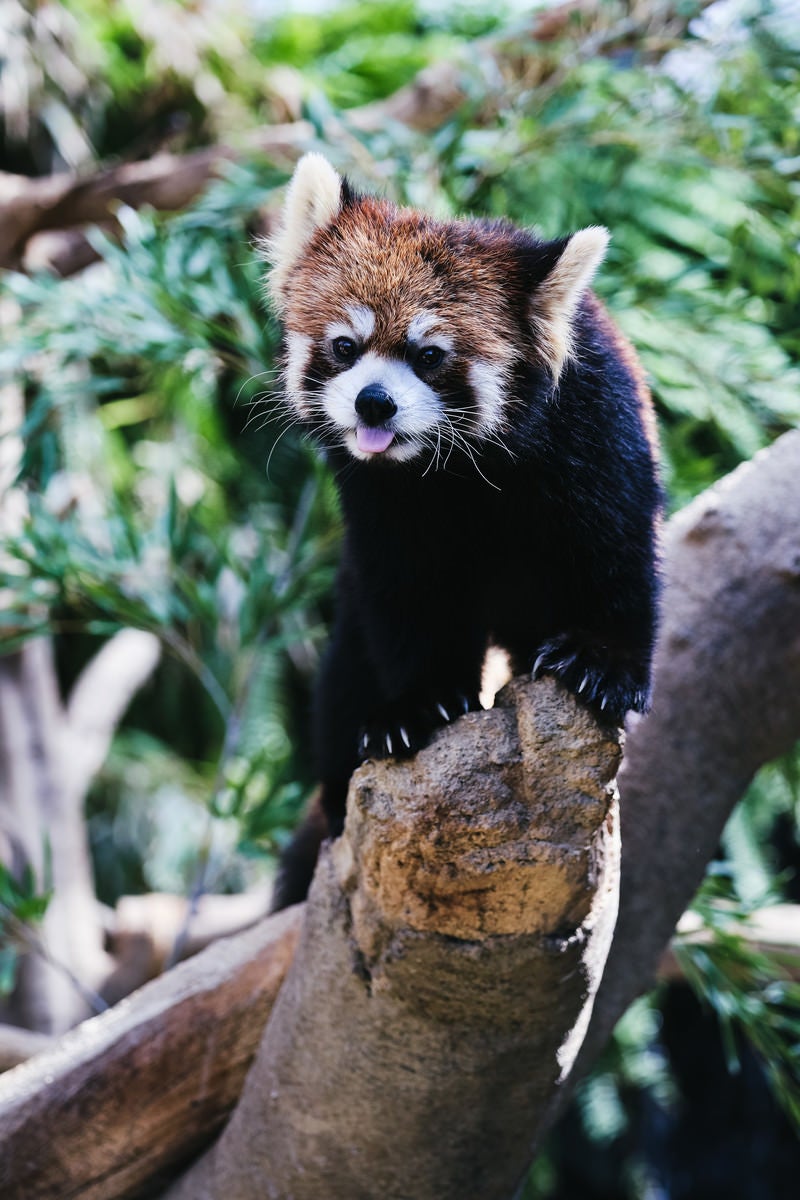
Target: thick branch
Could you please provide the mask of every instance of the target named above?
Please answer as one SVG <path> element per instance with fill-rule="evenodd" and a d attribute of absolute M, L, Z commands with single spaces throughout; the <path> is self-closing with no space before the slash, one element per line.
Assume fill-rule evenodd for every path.
<path fill-rule="evenodd" d="M 415 805 L 399 772 L 388 780 L 380 771 L 361 782 L 347 832 L 317 876 L 303 941 L 234 1117 L 217 1147 L 170 1194 L 170 1200 L 244 1200 L 263 1195 L 438 1196 L 473 1194 L 509 1197 L 527 1169 L 532 1135 L 541 1134 L 569 1092 L 551 1068 L 552 1043 L 531 1036 L 531 1007 L 552 1036 L 573 1025 L 578 1045 L 583 1031 L 571 998 L 520 938 L 509 961 L 480 970 L 497 947 L 492 937 L 464 957 L 436 942 L 446 935 L 464 938 L 460 837 L 430 791 Z M 623 794 L 624 918 L 616 936 L 576 1078 L 634 995 L 648 986 L 670 934 L 700 880 L 729 812 L 758 766 L 791 747 L 800 729 L 800 432 L 787 435 L 704 496 L 672 522 L 666 542 L 667 584 L 653 715 L 632 731 Z M 469 742 L 451 762 L 465 805 L 477 794 L 484 819 L 494 820 L 496 810 L 473 781 Z M 486 763 L 494 763 L 499 743 L 494 712 L 464 721 Z M 480 922 L 503 918 L 503 898 L 489 887 L 474 894 Z M 442 845 L 452 853 L 453 895 L 428 866 Z M 374 856 L 357 852 L 363 813 L 379 845 Z M 517 965 L 525 972 L 528 1008 L 517 1009 L 513 985 Z M 497 1023 L 496 1038 L 472 1011 L 465 1019 L 463 987 L 470 1001 Z M 526 898 L 527 911 L 540 915 L 540 877 Z M 395 830 L 408 808 L 414 834 L 398 841 Z M 522 1066 L 523 1082 L 508 1072 L 507 1054 Z M 507 1014 L 515 1032 L 505 1043 Z M 551 782 L 561 774 L 551 762 Z M 513 1096 L 513 1116 L 503 1106 Z"/>
<path fill-rule="evenodd" d="M 697 499 L 670 521 L 665 541 L 666 585 L 663 622 L 657 651 L 654 711 L 630 732 L 621 776 L 623 865 L 620 916 L 610 957 L 575 1077 L 586 1070 L 631 1001 L 651 983 L 660 956 L 715 851 L 725 821 L 758 768 L 790 750 L 800 735 L 800 431 L 792 430 Z"/>
<path fill-rule="evenodd" d="M 230 160 L 259 153 L 294 159 L 314 134 L 307 122 L 296 122 L 289 125 L 268 127 L 245 139 L 241 148 L 225 145 L 215 146 L 182 156 L 164 153 L 144 162 L 127 163 L 101 170 L 93 175 L 77 177 L 69 173 L 34 179 L 0 172 L 0 267 L 14 267 L 19 264 L 26 242 L 36 232 L 106 222 L 113 216 L 119 203 L 137 207 L 145 203 L 162 210 L 173 211 L 186 207 L 209 183 Z"/>
<path fill-rule="evenodd" d="M 405 1138 L 416 1138 L 411 1112 L 423 1126 L 434 1088 L 441 1092 L 443 1121 L 465 1087 L 474 1092 L 478 1123 L 482 1083 L 496 1067 L 497 1100 L 514 1106 L 513 1123 L 523 1121 L 529 1091 L 543 1097 L 578 1047 L 565 1035 L 584 1023 L 611 935 L 616 904 L 616 806 L 607 790 L 619 753 L 582 710 L 547 682 L 515 688 L 521 705 L 467 718 L 409 766 L 376 765 L 364 772 L 348 836 L 329 857 L 295 980 L 311 990 L 318 1012 L 286 991 L 282 1006 L 297 1039 L 297 1053 L 318 1084 L 327 1071 L 315 1052 L 320 1043 L 345 1056 L 357 1044 L 367 1078 L 335 1064 L 319 1094 L 318 1109 L 362 1126 L 362 1136 L 395 1116 L 376 1107 L 370 1127 L 364 1120 L 381 1092 L 394 1090 L 394 1104 L 406 1112 Z M 160 980 L 64 1040 L 62 1048 L 10 1073 L 0 1085 L 0 1164 L 0 1185 L 9 1200 L 79 1195 L 99 1200 L 153 1193 L 158 1170 L 183 1158 L 216 1128 L 234 1092 L 220 1096 L 218 1079 L 240 1038 L 255 1046 L 265 1015 L 255 983 L 268 973 L 274 986 L 292 949 L 285 929 L 270 935 L 275 920 L 287 921 L 291 938 L 303 910 L 293 910 L 226 944 L 237 949 L 221 989 L 215 947 Z M 405 1088 L 386 1084 L 381 1064 L 390 1047 L 420 1064 Z M 96 1098 L 103 1128 L 93 1120 L 88 1148 L 73 1098 L 79 1091 Z M 202 987 L 203 1020 L 182 1005 L 188 977 Z M 557 1028 L 550 1023 L 548 1005 L 530 1005 L 532 991 L 557 998 L 562 1014 Z M 453 1078 L 450 1059 L 457 1030 L 463 1034 L 462 1072 Z M 347 1074 L 351 1094 L 342 1106 L 324 1099 Z M 484 1151 L 500 1136 L 513 1140 L 498 1109 Z M 337 1020 L 340 1012 L 351 1014 L 326 1039 L 313 1022 Z M 265 939 L 257 959 L 244 941 L 253 935 Z M 334 1125 L 327 1127 L 330 1139 L 354 1138 Z M 318 1179 L 312 1196 L 331 1195 Z M 451 1144 L 449 1158 L 461 1157 L 463 1147 Z M 427 1033 L 425 1014 L 439 1013 Z M 339 1194 L 372 1196 L 368 1188 Z M 564 779 L 571 800 L 563 805 Z"/>
<path fill-rule="evenodd" d="M 345 834 L 324 855 L 309 898 L 303 936 L 237 1112 L 213 1153 L 168 1194 L 176 1200 L 247 1200 L 269 1196 L 308 1200 L 329 1197 L 441 1200 L 472 1195 L 505 1200 L 528 1158 L 528 1129 L 577 1051 L 614 928 L 617 877 L 616 805 L 610 783 L 619 759 L 618 744 L 550 680 L 537 685 L 517 681 L 502 692 L 495 710 L 465 718 L 408 764 L 374 763 L 360 769 L 351 788 Z"/>
<path fill-rule="evenodd" d="M 108 1200 L 135 1195 L 154 1196 L 158 1175 L 186 1159 L 213 1136 L 235 1104 L 267 1018 L 294 951 L 302 910 L 293 908 L 246 932 L 221 942 L 142 989 L 135 997 L 67 1034 L 54 1050 L 42 1054 L 0 1078 L 0 1194 L 6 1200 L 70 1200 Z"/>

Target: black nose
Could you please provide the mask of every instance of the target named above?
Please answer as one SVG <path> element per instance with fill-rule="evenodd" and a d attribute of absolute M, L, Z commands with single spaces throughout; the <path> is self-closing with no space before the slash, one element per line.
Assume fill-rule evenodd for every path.
<path fill-rule="evenodd" d="M 383 388 L 376 384 L 364 386 L 355 399 L 355 410 L 365 425 L 370 426 L 377 426 L 389 420 L 398 409 L 392 398 Z"/>

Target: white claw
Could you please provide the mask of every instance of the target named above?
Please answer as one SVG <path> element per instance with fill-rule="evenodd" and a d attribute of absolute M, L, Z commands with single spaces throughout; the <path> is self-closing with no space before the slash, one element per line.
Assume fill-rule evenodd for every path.
<path fill-rule="evenodd" d="M 407 749 L 411 749 L 411 745 L 409 737 L 405 727 L 400 726 L 399 730 L 400 736 L 403 742 Z"/>
<path fill-rule="evenodd" d="M 534 663 L 532 671 L 532 676 L 535 680 L 538 676 L 539 670 L 546 656 L 546 652 L 542 652 L 537 658 Z"/>
<path fill-rule="evenodd" d="M 469 701 L 468 697 L 464 696 L 462 698 L 463 713 L 466 714 L 469 712 Z"/>
<path fill-rule="evenodd" d="M 385 736 L 385 743 L 387 751 L 391 755 L 393 752 L 393 744 L 391 736 L 388 732 Z"/>
<path fill-rule="evenodd" d="M 369 735 L 366 733 L 362 735 L 360 743 L 360 751 L 365 754 L 369 745 Z"/>
<path fill-rule="evenodd" d="M 608 700 L 608 696 L 604 695 L 602 699 L 600 704 L 601 710 L 605 710 Z"/>
<path fill-rule="evenodd" d="M 437 709 L 445 721 L 449 722 L 451 719 L 449 714 L 445 707 L 441 703 L 437 703 Z"/>
<path fill-rule="evenodd" d="M 589 680 L 589 675 L 587 672 L 584 676 L 577 690 L 579 694 L 583 692 Z"/>

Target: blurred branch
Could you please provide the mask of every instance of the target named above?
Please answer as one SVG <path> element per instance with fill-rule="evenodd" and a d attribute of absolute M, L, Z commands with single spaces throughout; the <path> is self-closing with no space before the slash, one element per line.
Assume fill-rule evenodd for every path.
<path fill-rule="evenodd" d="M 180 958 L 190 958 L 215 941 L 239 933 L 253 925 L 265 915 L 269 907 L 270 887 L 231 895 L 204 894 L 194 901 L 185 897 L 163 893 L 121 897 L 113 913 L 107 942 L 115 961 L 115 968 L 99 989 L 105 1001 L 112 1005 L 163 972 L 171 963 L 176 944 L 180 937 Z"/>
<path fill-rule="evenodd" d="M 0 267 L 18 268 L 22 261 L 26 243 L 36 233 L 107 222 L 121 203 L 135 208 L 147 204 L 159 210 L 172 211 L 184 208 L 218 175 L 224 163 L 247 155 L 262 154 L 294 160 L 314 133 L 305 121 L 287 125 L 269 127 L 244 138 L 240 148 L 224 145 L 211 147 L 187 155 L 159 154 L 150 160 L 111 167 L 86 177 L 65 173 L 43 178 L 32 178 L 0 172 Z"/>
<path fill-rule="evenodd" d="M 0 842 L 10 870 L 17 874 L 29 865 L 41 892 L 52 894 L 39 931 L 17 930 L 17 941 L 26 945 L 8 1011 L 14 1022 L 45 1033 L 61 1032 L 94 1011 L 97 989 L 113 968 L 103 945 L 103 928 L 99 921 L 83 806 L 86 790 L 106 755 L 113 731 L 136 690 L 154 669 L 160 652 L 157 639 L 148 634 L 126 630 L 114 637 L 83 670 L 65 707 L 61 699 L 51 641 L 39 637 L 0 658 Z M 13 431 L 23 426 L 24 404 L 20 389 L 11 384 L 2 390 L 0 457 L 0 534 L 18 534 L 26 515 L 24 492 L 15 486 L 23 446 Z"/>
<path fill-rule="evenodd" d="M 154 671 L 160 657 L 160 642 L 154 634 L 139 630 L 124 629 L 113 636 L 92 658 L 73 685 L 66 707 L 67 734 L 71 745 L 71 786 L 81 798 L 106 758 L 115 729 L 135 694 Z"/>
<path fill-rule="evenodd" d="M 625 853 L 619 917 L 613 945 L 574 1078 L 584 1075 L 625 1009 L 655 975 L 659 959 L 717 847 L 724 822 L 760 767 L 791 751 L 800 735 L 800 529 L 795 515 L 800 511 L 800 431 L 792 430 L 746 462 L 675 515 L 666 527 L 664 542 L 666 584 L 655 666 L 653 712 L 629 730 L 620 785 L 622 797 L 622 838 Z M 554 1120 L 570 1093 L 566 1087 L 550 1114 Z"/>
<path fill-rule="evenodd" d="M 39 638 L 0 658 L 0 828 L 5 838 L 14 871 L 29 863 L 42 890 L 53 892 L 38 936 L 29 944 L 9 1010 L 17 1022 L 44 1032 L 62 1032 L 94 1009 L 87 997 L 95 995 L 112 970 L 112 962 L 103 947 L 103 928 L 98 916 L 83 807 L 86 791 L 106 756 L 113 732 L 136 690 L 152 672 L 159 658 L 159 642 L 152 634 L 127 629 L 114 636 L 84 669 L 65 707 L 60 698 L 51 642 Z"/>
<path fill-rule="evenodd" d="M 189 902 L 183 896 L 153 893 L 120 898 L 110 919 L 109 946 L 117 965 L 102 989 L 103 998 L 111 1005 L 160 975 Z M 241 933 L 262 919 L 269 899 L 267 891 L 228 895 L 205 895 L 201 900 L 184 951 L 187 959 L 221 939 Z M 738 923 L 733 930 L 751 948 L 777 962 L 790 977 L 800 981 L 800 905 L 779 904 L 753 912 L 746 922 Z M 17 1027 L 0 1024 L 0 1073 L 56 1045 L 54 1037 Z M 699 917 L 689 910 L 682 918 L 675 935 L 686 944 L 710 942 L 712 936 Z M 672 941 L 660 959 L 657 972 L 659 983 L 683 981 L 684 973 Z M 173 1048 L 166 1042 L 162 1043 L 165 1075 Z M 144 1000 L 145 996 L 130 1001 L 133 1010 Z M 248 960 L 242 959 L 242 970 Z"/>
<path fill-rule="evenodd" d="M 10 852 L 9 866 L 15 873 L 29 865 L 41 891 L 53 893 L 35 943 L 21 960 L 10 1009 L 13 1021 L 45 1033 L 61 1032 L 92 1011 L 72 981 L 73 976 L 92 990 L 110 968 L 102 947 L 102 932 L 95 918 L 94 890 L 85 826 L 67 785 L 69 764 L 64 736 L 65 726 L 50 641 L 36 638 L 0 660 L 0 825 Z M 57 966 L 38 950 L 40 944 L 59 962 Z"/>
<path fill-rule="evenodd" d="M 226 939 L 144 987 L 126 1004 L 113 1008 L 62 1039 L 57 1046 L 0 1078 L 0 1191 L 6 1200 L 57 1199 L 69 1194 L 111 1198 L 139 1192 L 148 1180 L 147 1195 L 157 1194 L 156 1179 L 164 1169 L 184 1161 L 215 1135 L 236 1102 L 276 996 L 294 953 L 303 911 L 297 907 L 272 917 L 237 937 Z M 92 1120 L 87 1124 L 86 1107 L 75 1098 L 91 1097 Z"/>

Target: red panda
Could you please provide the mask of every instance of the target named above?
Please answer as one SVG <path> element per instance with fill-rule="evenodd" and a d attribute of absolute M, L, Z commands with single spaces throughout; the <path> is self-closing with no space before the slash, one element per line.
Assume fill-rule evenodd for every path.
<path fill-rule="evenodd" d="M 661 504 L 650 397 L 632 350 L 588 288 L 609 241 L 606 229 L 592 227 L 551 242 L 502 220 L 441 220 L 354 191 L 320 154 L 302 158 L 288 189 L 281 227 L 269 246 L 269 291 L 284 330 L 283 375 L 285 405 L 325 453 L 338 485 L 346 524 L 334 628 L 315 693 L 314 736 L 325 824 L 314 811 L 284 856 L 274 901 L 276 909 L 304 897 L 322 835 L 342 830 L 348 781 L 357 764 L 367 757 L 412 755 L 436 728 L 477 707 L 482 663 L 490 642 L 507 650 L 514 671 L 553 674 L 602 720 L 621 723 L 629 710 L 647 710 L 659 586 L 656 541 Z"/>

